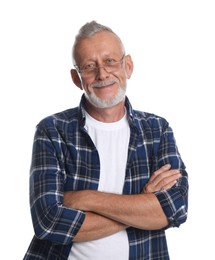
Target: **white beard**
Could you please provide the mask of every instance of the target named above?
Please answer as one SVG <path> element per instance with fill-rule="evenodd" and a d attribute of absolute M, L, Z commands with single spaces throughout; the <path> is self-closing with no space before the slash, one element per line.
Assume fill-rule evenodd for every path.
<path fill-rule="evenodd" d="M 116 95 L 112 98 L 108 100 L 103 100 L 97 97 L 94 92 L 93 92 L 89 94 L 85 92 L 85 96 L 90 103 L 94 106 L 98 108 L 110 108 L 116 105 L 125 99 L 126 87 L 126 86 L 124 87 L 119 87 L 119 88 Z"/>

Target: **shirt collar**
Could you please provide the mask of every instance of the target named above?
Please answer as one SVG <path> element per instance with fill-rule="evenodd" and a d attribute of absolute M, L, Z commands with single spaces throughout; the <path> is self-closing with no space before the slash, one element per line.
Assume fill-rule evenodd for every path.
<path fill-rule="evenodd" d="M 82 126 L 84 126 L 86 121 L 86 117 L 85 112 L 84 105 L 86 101 L 86 98 L 84 94 L 83 94 L 80 101 L 79 108 L 79 122 L 80 122 Z M 131 104 L 127 96 L 125 98 L 125 106 L 127 113 L 129 124 L 134 124 L 134 112 L 132 108 Z"/>

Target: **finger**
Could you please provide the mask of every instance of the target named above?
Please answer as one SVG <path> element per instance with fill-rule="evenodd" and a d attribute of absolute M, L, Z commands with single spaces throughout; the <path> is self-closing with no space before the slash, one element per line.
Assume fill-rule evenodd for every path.
<path fill-rule="evenodd" d="M 166 171 L 170 170 L 171 166 L 170 164 L 166 164 L 160 168 L 153 173 L 150 179 L 150 181 L 153 181 L 156 177 L 162 173 L 166 172 Z"/>
<path fill-rule="evenodd" d="M 161 188 L 160 190 L 166 190 L 171 188 L 178 182 L 175 180 L 171 182 Z"/>
<path fill-rule="evenodd" d="M 178 179 L 182 176 L 181 175 L 180 173 L 176 174 L 175 174 L 169 177 L 164 179 L 159 183 L 158 183 L 156 187 L 157 189 L 160 188 L 160 190 L 170 188 L 177 183 Z"/>
<path fill-rule="evenodd" d="M 163 189 L 170 188 L 174 185 L 181 176 L 180 172 L 177 170 L 170 170 L 156 177 L 153 181 L 149 181 L 145 186 L 143 190 L 144 193 L 151 193 L 157 191 L 159 191 Z"/>
<path fill-rule="evenodd" d="M 173 169 L 175 170 L 171 170 L 164 172 L 163 173 L 158 175 L 154 178 L 152 182 L 153 182 L 154 186 L 160 185 L 159 186 L 166 184 L 166 182 L 173 181 L 173 180 L 177 180 L 181 175 L 179 170 L 177 169 Z M 151 180 L 150 181 L 151 183 Z"/>

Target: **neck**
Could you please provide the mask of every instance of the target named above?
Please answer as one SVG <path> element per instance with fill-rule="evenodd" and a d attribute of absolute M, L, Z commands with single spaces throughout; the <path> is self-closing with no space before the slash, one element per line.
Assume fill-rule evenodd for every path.
<path fill-rule="evenodd" d="M 124 101 L 123 101 L 112 107 L 108 108 L 98 108 L 93 106 L 90 102 L 86 100 L 85 107 L 86 110 L 89 115 L 95 119 L 99 121 L 109 123 L 119 121 L 124 115 L 125 114 Z"/>

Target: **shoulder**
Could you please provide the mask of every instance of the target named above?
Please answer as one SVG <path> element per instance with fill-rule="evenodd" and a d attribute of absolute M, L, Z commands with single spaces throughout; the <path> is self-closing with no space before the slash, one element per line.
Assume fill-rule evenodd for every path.
<path fill-rule="evenodd" d="M 160 129 L 167 128 L 169 124 L 168 125 L 168 121 L 165 118 L 160 116 L 153 113 L 146 112 L 135 109 L 133 109 L 130 102 L 128 98 L 126 96 L 125 104 L 129 118 L 130 123 L 135 125 L 139 128 L 145 128 L 143 129 L 149 128 L 153 129 L 153 128 L 157 129 L 158 128 Z"/>
<path fill-rule="evenodd" d="M 37 124 L 37 128 L 41 128 L 45 129 L 50 128 L 55 128 L 61 126 L 69 125 L 75 123 L 77 123 L 78 119 L 78 107 L 74 107 L 76 108 L 72 108 L 59 112 L 55 113 L 44 118 Z"/>
<path fill-rule="evenodd" d="M 133 114 L 136 122 L 139 124 L 146 126 L 144 127 L 156 128 L 160 128 L 162 129 L 168 127 L 169 125 L 168 121 L 163 117 L 152 113 L 140 111 L 138 110 L 133 110 Z"/>

